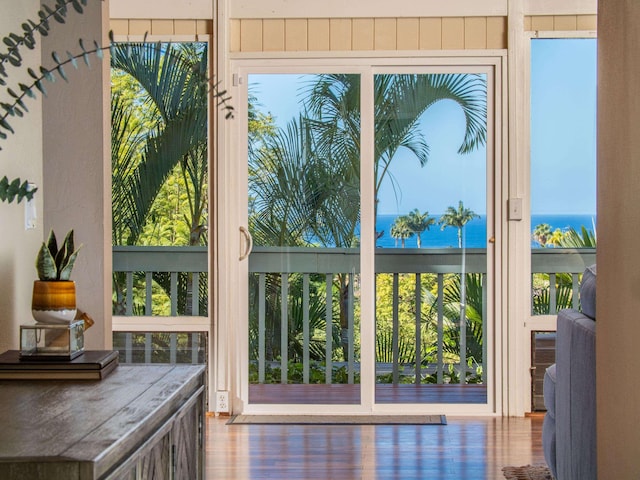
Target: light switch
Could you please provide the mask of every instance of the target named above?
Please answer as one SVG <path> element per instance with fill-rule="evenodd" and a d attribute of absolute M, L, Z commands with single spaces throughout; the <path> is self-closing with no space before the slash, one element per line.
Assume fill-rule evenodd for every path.
<path fill-rule="evenodd" d="M 25 202 L 25 215 L 24 217 L 25 221 L 25 230 L 34 229 L 36 228 L 36 222 L 37 216 L 35 199 L 32 199 Z M 31 190 L 35 188 L 35 184 L 29 184 L 28 188 Z"/>
<path fill-rule="evenodd" d="M 522 220 L 523 213 L 522 212 L 523 207 L 523 203 L 521 198 L 511 198 L 508 200 L 509 220 L 515 220 L 517 221 Z"/>

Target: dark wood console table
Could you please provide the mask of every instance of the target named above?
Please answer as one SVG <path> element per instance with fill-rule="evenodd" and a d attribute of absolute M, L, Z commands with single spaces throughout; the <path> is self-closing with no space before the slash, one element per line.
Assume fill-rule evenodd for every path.
<path fill-rule="evenodd" d="M 147 365 L 133 366 L 121 365 L 103 381 L 0 380 L 0 479 L 26 480 L 163 479 L 204 479 L 204 396 L 205 366 L 177 365 Z"/>

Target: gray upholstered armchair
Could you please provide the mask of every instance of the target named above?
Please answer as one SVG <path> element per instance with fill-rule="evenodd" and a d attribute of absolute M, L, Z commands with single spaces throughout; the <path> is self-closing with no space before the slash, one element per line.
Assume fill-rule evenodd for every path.
<path fill-rule="evenodd" d="M 544 398 L 547 411 L 543 427 L 543 447 L 546 460 L 556 480 L 593 480 L 597 479 L 596 458 L 596 416 L 595 377 L 596 373 L 595 350 L 595 300 L 596 266 L 585 269 L 580 289 L 581 312 L 569 309 L 558 313 L 556 344 L 556 363 L 547 369 L 544 380 Z"/>

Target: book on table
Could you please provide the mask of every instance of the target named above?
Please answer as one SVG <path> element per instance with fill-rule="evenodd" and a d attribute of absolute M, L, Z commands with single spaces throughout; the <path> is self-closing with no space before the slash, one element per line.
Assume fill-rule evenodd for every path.
<path fill-rule="evenodd" d="M 113 371 L 118 365 L 118 351 L 97 351 L 90 350 L 71 360 L 30 359 L 26 360 L 21 359 L 19 350 L 10 350 L 0 354 L 0 379 L 33 380 L 43 379 L 62 380 L 66 379 L 73 380 L 98 380 L 103 378 Z"/>

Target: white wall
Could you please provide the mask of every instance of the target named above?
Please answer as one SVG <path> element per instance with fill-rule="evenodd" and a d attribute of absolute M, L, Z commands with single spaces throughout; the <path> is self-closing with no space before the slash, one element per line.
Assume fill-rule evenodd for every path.
<path fill-rule="evenodd" d="M 598 479 L 640 479 L 640 384 L 637 379 L 640 368 L 640 247 L 640 57 L 637 52 L 640 46 L 640 3 L 636 0 L 599 0 L 598 35 L 598 225 L 597 332 L 596 341 L 597 369 Z"/>
<path fill-rule="evenodd" d="M 49 94 L 43 102 L 43 143 L 44 157 L 43 176 L 44 220 L 45 232 L 53 228 L 57 236 L 63 236 L 69 229 L 74 229 L 76 242 L 84 244 L 71 277 L 76 283 L 78 308 L 88 313 L 97 324 L 85 333 L 85 346 L 89 349 L 109 348 L 111 344 L 111 228 L 110 97 L 109 61 L 92 57 L 90 70 L 81 62 L 78 70 L 67 68 L 69 83 L 59 80 L 49 88 Z M 88 47 L 93 45 L 93 40 L 97 40 L 103 45 L 108 45 L 108 2 L 90 1 L 82 16 L 69 12 L 67 24 L 53 30 L 43 48 L 43 58 L 47 66 L 51 64 L 50 50 L 58 51 L 63 58 L 66 51 L 79 52 L 78 39 L 82 38 Z"/>
<path fill-rule="evenodd" d="M 38 216 L 37 229 L 25 231 L 24 224 L 24 201 L 20 205 L 0 203 L 0 351 L 19 348 L 19 324 L 32 322 L 31 311 L 31 295 L 33 282 L 36 278 L 35 257 L 43 237 L 42 218 L 42 195 L 39 191 L 36 195 L 36 201 Z M 16 177 L 29 180 L 42 186 L 42 113 L 39 101 L 27 101 L 30 112 L 23 118 L 10 120 L 16 132 L 6 140 L 0 140 L 0 178 L 6 174 L 11 180 Z M 0 38 L 11 32 L 19 33 L 23 22 L 28 18 L 36 19 L 39 6 L 39 0 L 0 0 Z M 20 70 L 9 68 L 11 72 L 8 84 L 15 86 L 18 81 L 28 81 L 28 75 Z M 40 52 L 25 50 L 24 55 L 26 64 L 39 65 Z M 0 101 L 7 101 L 6 88 L 0 87 Z M 7 48 L 2 44 L 0 51 L 5 52 Z"/>

